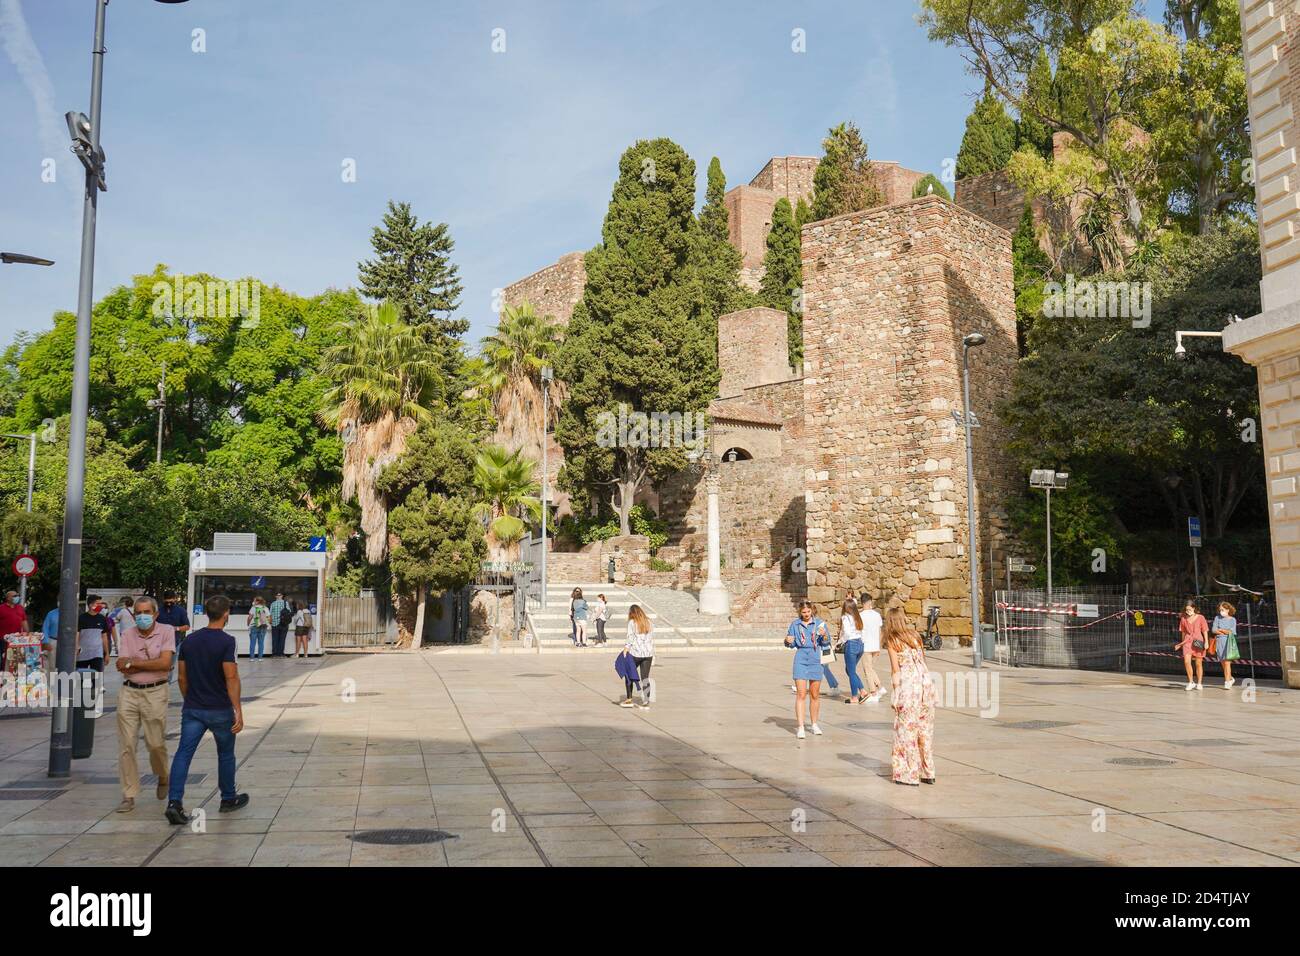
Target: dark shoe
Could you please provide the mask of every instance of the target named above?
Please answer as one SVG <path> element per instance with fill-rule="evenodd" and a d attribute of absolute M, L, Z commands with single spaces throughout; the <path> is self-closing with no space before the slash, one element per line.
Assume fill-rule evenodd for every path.
<path fill-rule="evenodd" d="M 171 825 L 182 825 L 190 823 L 190 817 L 184 809 L 181 801 L 170 801 L 167 806 L 165 812 L 166 818 Z"/>
<path fill-rule="evenodd" d="M 927 784 L 931 784 L 931 785 L 935 784 L 936 780 L 935 778 L 922 778 L 920 783 Z"/>
<path fill-rule="evenodd" d="M 236 811 L 248 805 L 250 798 L 247 793 L 242 793 L 230 800 L 222 800 L 218 811 L 223 813 Z"/>

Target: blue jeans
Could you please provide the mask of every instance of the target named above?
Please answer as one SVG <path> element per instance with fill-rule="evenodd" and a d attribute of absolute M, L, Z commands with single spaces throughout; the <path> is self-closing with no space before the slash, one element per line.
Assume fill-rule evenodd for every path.
<path fill-rule="evenodd" d="M 857 639 L 845 642 L 843 649 L 843 657 L 845 668 L 850 682 L 851 696 L 858 697 L 861 693 L 864 685 L 858 674 L 858 665 L 864 653 L 864 646 L 862 641 Z"/>
<path fill-rule="evenodd" d="M 217 747 L 219 788 L 223 801 L 236 798 L 235 774 L 236 770 L 235 745 L 236 736 L 232 730 L 234 719 L 233 707 L 223 710 L 203 710 L 185 707 L 182 711 L 180 740 L 171 766 L 168 800 L 178 802 L 182 800 L 191 761 L 206 731 L 211 731 Z"/>
<path fill-rule="evenodd" d="M 824 678 L 832 690 L 838 689 L 839 684 L 833 673 L 827 664 L 823 664 L 822 667 Z"/>
<path fill-rule="evenodd" d="M 250 659 L 264 657 L 264 648 L 267 629 L 265 626 L 249 628 L 249 655 Z"/>

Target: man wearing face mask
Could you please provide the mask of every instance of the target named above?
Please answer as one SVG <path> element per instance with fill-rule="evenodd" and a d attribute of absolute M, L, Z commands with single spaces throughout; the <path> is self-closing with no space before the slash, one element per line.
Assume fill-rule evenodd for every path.
<path fill-rule="evenodd" d="M 86 610 L 79 615 L 76 661 L 78 668 L 88 668 L 102 673 L 104 669 L 105 647 L 105 635 L 112 629 L 105 612 L 105 603 L 99 595 L 87 595 Z"/>
<path fill-rule="evenodd" d="M 158 799 L 164 799 L 168 791 L 168 761 L 165 741 L 168 698 L 168 675 L 174 658 L 175 636 L 173 627 L 157 621 L 157 605 L 153 598 L 141 597 L 134 603 L 134 622 L 119 633 L 119 655 L 116 666 L 123 679 L 117 710 L 119 749 L 119 775 L 124 797 L 117 811 L 123 813 L 133 811 L 140 786 L 136 755 L 138 737 L 142 728 L 151 767 L 158 778 L 156 793 Z"/>
<path fill-rule="evenodd" d="M 159 623 L 166 624 L 174 629 L 176 640 L 176 648 L 178 652 L 180 645 L 190 630 L 190 622 L 184 606 L 181 602 L 178 594 L 174 592 L 165 592 L 164 597 L 164 606 L 156 617 Z"/>

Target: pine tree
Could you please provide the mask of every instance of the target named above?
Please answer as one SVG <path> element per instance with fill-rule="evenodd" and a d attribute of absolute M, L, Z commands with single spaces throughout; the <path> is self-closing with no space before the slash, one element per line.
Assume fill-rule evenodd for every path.
<path fill-rule="evenodd" d="M 814 220 L 811 206 L 806 201 L 803 197 L 800 197 L 797 202 L 794 215 L 796 225 L 801 229 L 805 225 Z"/>
<path fill-rule="evenodd" d="M 1044 284 L 1051 272 L 1051 261 L 1040 245 L 1035 226 L 1032 205 L 1027 202 L 1016 231 L 1013 235 L 1013 286 L 1015 294 L 1019 340 L 1023 343 L 1036 318 L 1042 314 Z"/>
<path fill-rule="evenodd" d="M 767 250 L 764 260 L 764 272 L 759 294 L 762 304 L 787 312 L 788 346 L 788 358 L 791 365 L 797 367 L 802 361 L 802 278 L 800 230 L 788 199 L 782 197 L 776 201 L 772 216 L 772 224 L 767 236 Z"/>
<path fill-rule="evenodd" d="M 585 257 L 587 277 L 582 300 L 573 311 L 555 369 L 569 390 L 555 433 L 566 454 L 560 481 L 578 505 L 593 498 L 618 514 L 622 533 L 630 533 L 630 509 L 640 488 L 686 466 L 688 448 L 672 443 L 652 447 L 636 424 L 636 413 L 703 414 L 718 390 L 716 342 L 705 313 L 702 278 L 693 262 L 703 240 L 694 214 L 695 166 L 681 147 L 666 138 L 637 142 L 624 153 L 602 230 L 602 242 Z M 633 418 L 627 434 L 609 432 L 608 423 L 619 420 L 620 412 Z"/>
<path fill-rule="evenodd" d="M 927 174 L 919 180 L 913 188 L 912 194 L 913 198 L 929 195 L 937 195 L 951 201 L 951 195 L 940 180 L 932 174 Z"/>
<path fill-rule="evenodd" d="M 1016 133 L 1015 122 L 1006 114 L 1001 102 L 987 86 L 983 95 L 967 118 L 965 130 L 957 159 L 956 175 L 959 179 L 1004 169 L 1016 147 Z"/>
<path fill-rule="evenodd" d="M 1053 81 L 1051 62 L 1045 50 L 1041 50 L 1028 76 L 1023 106 L 1016 124 L 1016 149 L 1028 146 L 1047 158 L 1052 158 L 1052 129 L 1033 113 L 1034 107 L 1049 115 L 1054 115 L 1054 108 L 1050 105 L 1056 93 Z"/>
<path fill-rule="evenodd" d="M 708 332 L 716 338 L 717 319 L 722 315 L 748 307 L 753 304 L 753 295 L 739 283 L 742 255 L 729 241 L 729 216 L 725 205 L 726 181 L 718 157 L 713 157 L 708 168 L 706 199 L 696 224 L 691 261 L 699 280 L 699 292 Z"/>
<path fill-rule="evenodd" d="M 813 220 L 820 220 L 881 205 L 885 200 L 875 180 L 874 170 L 868 158 L 868 148 L 857 126 L 850 121 L 830 129 L 823 143 L 824 154 L 814 173 Z"/>
<path fill-rule="evenodd" d="M 396 305 L 405 324 L 421 329 L 429 340 L 459 339 L 469 327 L 469 320 L 451 318 L 458 306 L 462 288 L 457 266 L 449 258 L 455 246 L 446 223 L 420 223 L 408 203 L 397 203 L 390 200 L 381 225 L 374 228 L 371 240 L 376 258 L 358 263 L 361 290 L 367 298 Z"/>

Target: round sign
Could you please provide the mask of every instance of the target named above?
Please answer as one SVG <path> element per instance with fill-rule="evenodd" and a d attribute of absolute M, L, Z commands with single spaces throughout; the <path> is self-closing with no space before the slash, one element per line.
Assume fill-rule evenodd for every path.
<path fill-rule="evenodd" d="M 21 577 L 28 577 L 35 573 L 37 569 L 37 561 L 33 556 L 26 554 L 17 557 L 14 561 L 12 566 L 14 573 Z"/>

